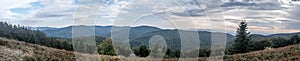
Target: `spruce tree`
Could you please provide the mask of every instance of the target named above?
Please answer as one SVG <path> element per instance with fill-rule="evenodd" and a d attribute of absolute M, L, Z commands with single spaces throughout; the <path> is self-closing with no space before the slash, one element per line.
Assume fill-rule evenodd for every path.
<path fill-rule="evenodd" d="M 238 28 L 236 32 L 237 32 L 236 37 L 232 46 L 231 53 L 245 53 L 249 51 L 250 50 L 249 45 L 250 47 L 250 41 L 249 36 L 250 32 L 247 32 L 247 25 L 246 21 L 241 21 L 243 22 L 240 22 L 239 28 Z"/>

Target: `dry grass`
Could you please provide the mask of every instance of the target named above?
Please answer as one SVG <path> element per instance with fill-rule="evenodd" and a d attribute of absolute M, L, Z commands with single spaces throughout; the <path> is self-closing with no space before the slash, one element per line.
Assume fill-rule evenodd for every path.
<path fill-rule="evenodd" d="M 118 58 L 113 56 L 109 56 L 94 54 L 96 55 L 86 54 L 80 53 L 63 50 L 55 49 L 56 48 L 51 48 L 34 44 L 27 43 L 19 41 L 12 40 L 3 38 L 0 38 L 0 61 L 36 61 L 76 61 L 76 58 L 80 58 L 77 60 L 84 61 L 114 61 L 118 60 Z"/>
<path fill-rule="evenodd" d="M 227 56 L 225 56 L 224 60 L 227 61 L 262 61 L 260 60 L 267 61 L 300 61 L 300 44 L 295 44 L 297 45 L 294 45 L 278 48 L 273 49 L 269 50 L 264 50 L 251 52 L 242 54 L 238 54 Z"/>

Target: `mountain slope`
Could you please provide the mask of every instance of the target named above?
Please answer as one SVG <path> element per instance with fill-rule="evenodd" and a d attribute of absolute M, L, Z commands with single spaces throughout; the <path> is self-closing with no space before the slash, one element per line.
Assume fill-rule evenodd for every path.
<path fill-rule="evenodd" d="M 127 27 L 110 26 L 87 26 L 81 25 L 79 26 L 72 26 L 61 28 L 53 28 L 44 30 L 40 30 L 43 31 L 47 36 L 54 37 L 70 38 L 72 37 L 72 28 L 86 27 L 95 28 L 95 34 L 96 36 L 109 37 L 111 36 L 111 29 L 114 28 L 129 28 Z M 150 32 L 161 30 L 163 30 L 155 27 L 147 26 L 140 26 L 138 27 L 132 27 L 130 30 L 130 35 L 137 36 L 137 35 L 145 33 Z M 31 29 L 35 29 L 37 28 L 33 28 Z M 43 29 L 45 28 L 41 28 L 39 29 Z M 118 30 L 121 31 L 123 30 Z"/>
<path fill-rule="evenodd" d="M 227 56 L 224 57 L 225 61 L 234 61 L 232 60 L 241 61 L 258 61 L 262 60 L 267 61 L 299 61 L 300 59 L 300 44 L 295 44 L 297 45 L 292 45 L 284 47 L 272 49 L 257 51 L 255 51 L 247 53 L 242 54 L 238 54 Z"/>
<path fill-rule="evenodd" d="M 140 26 L 136 27 L 131 27 L 129 33 L 129 37 L 131 41 L 131 44 L 136 46 L 142 44 L 142 42 L 148 42 L 151 37 L 156 35 L 160 35 L 163 36 L 167 43 L 169 48 L 180 48 L 181 41 L 179 40 L 181 39 L 179 35 L 179 31 L 186 32 L 190 32 L 192 31 L 185 30 L 181 30 L 161 29 L 156 27 L 146 26 Z M 95 27 L 95 35 L 97 36 L 101 36 L 109 38 L 111 35 L 111 29 L 114 28 L 121 28 L 119 29 L 125 28 L 129 28 L 127 27 L 106 26 L 85 26 L 81 25 L 83 26 L 71 26 L 63 28 L 59 28 L 53 29 L 43 30 L 43 32 L 45 32 L 47 36 L 54 37 L 70 38 L 72 34 L 72 28 L 81 27 Z M 214 33 L 218 33 L 216 32 L 198 31 L 199 38 L 201 42 L 201 46 L 210 46 L 211 44 L 211 34 Z M 233 40 L 234 36 L 226 33 L 222 33 L 227 35 L 227 42 L 231 42 Z M 120 30 L 118 31 L 122 31 L 124 30 Z"/>
<path fill-rule="evenodd" d="M 38 45 L 34 44 L 27 43 L 19 41 L 7 39 L 5 38 L 0 38 L 0 60 L 7 61 L 33 61 L 31 60 L 40 61 L 76 61 L 75 54 L 78 56 L 83 57 L 81 58 L 85 61 L 89 61 L 94 60 L 98 58 L 98 60 L 105 59 L 106 61 L 109 60 L 114 60 L 112 61 L 118 60 L 117 58 L 112 56 L 98 55 L 83 54 L 81 53 L 73 52 L 62 50 L 57 49 L 43 46 Z"/>
<path fill-rule="evenodd" d="M 259 40 L 267 38 L 274 38 L 281 37 L 288 38 L 294 35 L 300 35 L 300 32 L 296 32 L 298 33 L 280 33 L 276 34 L 266 35 L 254 34 L 250 35 L 251 39 L 255 40 Z"/>
<path fill-rule="evenodd" d="M 159 35 L 163 37 L 164 37 L 165 40 L 169 48 L 176 49 L 180 48 L 181 40 L 179 33 L 179 31 L 184 32 L 192 32 L 190 31 L 174 30 L 164 30 L 160 31 L 150 32 L 143 34 L 142 34 L 139 36 L 135 38 L 132 38 L 130 42 L 131 42 L 132 45 L 139 45 L 143 43 L 141 42 L 149 42 L 149 41 L 152 36 Z M 217 32 L 208 32 L 204 31 L 200 31 L 198 32 L 200 43 L 198 43 L 202 46 L 200 47 L 210 47 L 211 45 L 211 43 L 212 33 L 216 33 Z M 233 41 L 234 36 L 229 34 L 223 33 L 220 34 L 225 34 L 227 36 L 227 40 L 225 41 L 229 42 Z M 184 40 L 183 41 L 184 43 Z"/>

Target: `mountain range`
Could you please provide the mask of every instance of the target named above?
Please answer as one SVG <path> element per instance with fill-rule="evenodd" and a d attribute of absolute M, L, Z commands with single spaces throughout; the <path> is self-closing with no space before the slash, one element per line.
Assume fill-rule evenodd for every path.
<path fill-rule="evenodd" d="M 182 32 L 190 32 L 190 30 L 186 30 L 170 29 L 161 29 L 156 27 L 148 26 L 139 26 L 135 27 L 131 27 L 129 33 L 129 37 L 131 45 L 139 45 L 143 43 L 144 42 L 148 42 L 152 36 L 159 35 L 163 37 L 168 45 L 168 47 L 180 47 L 181 42 L 180 41 L 179 31 Z M 129 28 L 125 26 L 124 27 L 118 26 L 87 26 L 81 25 L 79 26 L 71 26 L 60 28 L 42 27 L 35 27 L 31 29 L 33 29 L 43 31 L 47 36 L 51 37 L 70 38 L 72 37 L 72 28 L 79 27 L 94 27 L 95 29 L 95 34 L 96 36 L 100 36 L 106 38 L 110 38 L 111 36 L 111 32 L 112 28 Z M 197 31 L 199 36 L 200 44 L 202 46 L 210 46 L 211 44 L 211 35 L 214 33 L 218 33 L 225 34 L 227 38 L 227 41 L 228 43 L 234 40 L 234 35 L 227 33 L 217 32 L 201 31 Z M 249 36 L 254 40 L 258 40 L 266 38 L 279 37 L 279 36 L 284 37 L 289 37 L 293 35 L 300 35 L 300 31 L 299 33 L 288 33 L 272 34 L 268 35 L 252 34 Z M 123 30 L 118 30 L 121 31 Z"/>

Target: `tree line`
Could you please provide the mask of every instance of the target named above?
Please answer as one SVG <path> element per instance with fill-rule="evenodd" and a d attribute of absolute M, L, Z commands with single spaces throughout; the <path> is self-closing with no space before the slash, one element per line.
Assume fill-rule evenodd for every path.
<path fill-rule="evenodd" d="M 73 50 L 72 47 L 71 41 L 70 39 L 62 38 L 51 37 L 47 37 L 46 34 L 39 30 L 33 30 L 27 27 L 18 25 L 13 25 L 6 22 L 0 22 L 0 37 L 4 37 L 10 39 L 14 39 L 16 40 L 25 42 L 30 43 L 42 45 L 55 48 L 69 50 Z"/>

